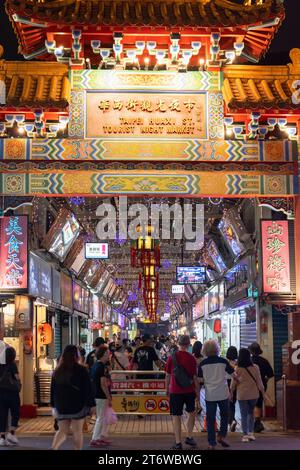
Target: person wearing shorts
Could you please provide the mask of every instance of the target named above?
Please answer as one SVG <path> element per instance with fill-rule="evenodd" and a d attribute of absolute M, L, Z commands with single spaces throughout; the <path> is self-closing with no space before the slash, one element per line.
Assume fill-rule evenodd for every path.
<path fill-rule="evenodd" d="M 166 366 L 166 387 L 169 392 L 170 400 L 170 413 L 173 418 L 173 422 L 175 438 L 175 443 L 172 449 L 182 450 L 181 422 L 181 418 L 184 408 L 189 415 L 187 425 L 188 435 L 185 441 L 186 444 L 192 447 L 196 447 L 196 443 L 192 436 L 195 423 L 195 414 L 196 408 L 195 403 L 199 406 L 198 400 L 199 394 L 199 383 L 197 377 L 197 366 L 196 359 L 188 351 L 190 344 L 190 338 L 188 335 L 184 335 L 179 338 L 179 350 L 175 352 L 177 365 L 183 366 L 192 383 L 189 387 L 183 388 L 177 383 L 174 374 L 174 361 L 172 356 L 169 357 Z"/>

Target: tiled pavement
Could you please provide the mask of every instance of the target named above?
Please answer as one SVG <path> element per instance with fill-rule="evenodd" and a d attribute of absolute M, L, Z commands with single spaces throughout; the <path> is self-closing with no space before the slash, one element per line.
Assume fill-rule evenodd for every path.
<path fill-rule="evenodd" d="M 145 416 L 141 419 L 134 415 L 124 415 L 119 417 L 117 424 L 110 426 L 110 434 L 125 435 L 144 435 L 159 434 L 164 435 L 173 433 L 172 422 L 170 415 L 149 415 Z M 46 416 L 27 420 L 22 420 L 18 432 L 19 435 L 52 435 L 54 431 L 53 425 L 54 421 L 52 417 Z M 266 421 L 265 423 L 266 431 L 278 432 L 282 430 L 277 422 Z M 200 433 L 204 428 L 203 416 L 198 415 L 196 420 L 194 433 Z M 182 421 L 182 431 L 186 432 L 186 415 Z M 93 426 L 92 420 L 88 425 L 88 433 L 91 433 Z"/>
<path fill-rule="evenodd" d="M 285 434 L 268 432 L 258 435 L 256 442 L 246 443 L 242 443 L 240 433 L 229 434 L 228 439 L 232 450 L 300 450 L 300 434 Z M 172 435 L 158 435 L 154 433 L 150 435 L 137 436 L 131 435 L 110 435 L 112 445 L 96 450 L 99 452 L 123 450 L 144 450 L 169 450 L 174 443 Z M 19 437 L 20 443 L 20 447 L 1 447 L 0 450 L 46 450 L 51 448 L 52 436 L 48 435 L 40 436 L 26 434 L 26 437 Z M 197 449 L 204 450 L 207 448 L 207 437 L 206 433 L 198 433 L 194 436 L 198 445 Z M 95 450 L 89 446 L 90 438 L 86 435 L 84 441 L 84 450 Z M 62 450 L 72 449 L 72 443 L 70 438 L 63 446 Z M 184 449 L 189 447 L 184 445 Z M 223 450 L 220 446 L 219 450 Z"/>

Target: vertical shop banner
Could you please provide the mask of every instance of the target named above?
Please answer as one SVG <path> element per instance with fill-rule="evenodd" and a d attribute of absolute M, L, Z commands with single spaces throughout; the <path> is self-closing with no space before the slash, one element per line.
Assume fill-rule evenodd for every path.
<path fill-rule="evenodd" d="M 262 247 L 263 269 L 263 289 L 265 293 L 290 293 L 291 289 L 290 276 L 289 238 L 288 221 L 270 221 L 262 221 Z"/>
<path fill-rule="evenodd" d="M 28 285 L 28 221 L 27 216 L 14 216 L 10 217 L 4 217 L 0 219 L 0 290 L 14 292 L 12 291 L 26 290 Z"/>

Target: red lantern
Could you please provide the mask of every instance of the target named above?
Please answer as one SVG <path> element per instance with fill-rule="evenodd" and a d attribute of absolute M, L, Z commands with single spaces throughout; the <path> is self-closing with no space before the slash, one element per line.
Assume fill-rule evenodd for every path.
<path fill-rule="evenodd" d="M 39 325 L 38 330 L 39 340 L 41 344 L 46 345 L 51 344 L 52 340 L 52 328 L 50 324 L 48 323 L 43 323 Z"/>
<path fill-rule="evenodd" d="M 214 332 L 218 334 L 221 333 L 221 319 L 216 319 L 214 322 Z"/>

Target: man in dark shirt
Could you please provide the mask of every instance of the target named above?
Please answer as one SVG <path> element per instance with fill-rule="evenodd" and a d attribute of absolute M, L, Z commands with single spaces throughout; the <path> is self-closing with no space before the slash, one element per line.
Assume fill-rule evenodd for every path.
<path fill-rule="evenodd" d="M 96 355 L 99 348 L 105 344 L 105 342 L 104 338 L 100 337 L 97 337 L 93 344 L 94 349 L 89 353 L 86 359 L 86 363 L 88 366 L 90 372 L 92 368 L 92 367 L 96 361 Z"/>
<path fill-rule="evenodd" d="M 260 346 L 256 341 L 249 346 L 250 353 L 251 351 L 253 363 L 259 367 L 261 375 L 262 380 L 265 390 L 267 390 L 267 384 L 269 380 L 274 376 L 274 372 L 268 360 L 262 357 L 263 352 Z M 264 430 L 264 426 L 261 420 L 262 418 L 263 398 L 261 391 L 255 408 L 255 417 L 254 432 L 258 433 Z"/>
<path fill-rule="evenodd" d="M 133 363 L 133 369 L 143 371 L 152 371 L 154 362 L 157 366 L 157 367 L 161 368 L 163 364 L 159 358 L 153 346 L 153 340 L 150 334 L 146 334 L 142 336 L 143 345 L 137 348 L 134 354 Z M 153 378 L 153 375 L 138 375 L 137 379 L 138 378 L 142 379 Z"/>

